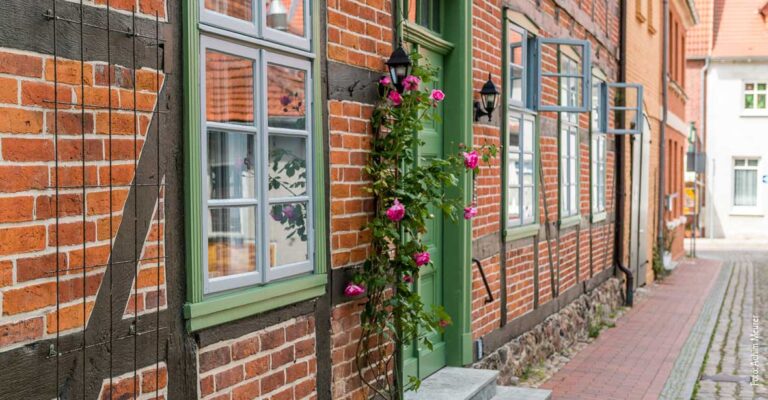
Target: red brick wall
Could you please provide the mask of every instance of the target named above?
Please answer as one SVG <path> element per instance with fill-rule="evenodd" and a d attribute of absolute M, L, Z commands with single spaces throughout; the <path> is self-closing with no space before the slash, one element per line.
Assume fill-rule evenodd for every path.
<path fill-rule="evenodd" d="M 98 399 L 102 400 L 139 399 L 163 400 L 168 398 L 168 372 L 165 362 L 160 363 L 146 367 L 135 372 L 131 372 L 109 379 L 105 379 L 102 385 Z"/>
<path fill-rule="evenodd" d="M 54 124 L 54 62 L 51 56 L 0 48 L 0 78 L 4 86 L 0 102 L 0 215 L 0 350 L 56 335 L 57 321 L 61 333 L 81 328 L 88 319 L 110 255 L 109 244 L 120 225 L 128 191 L 134 176 L 133 70 L 122 67 L 114 67 L 111 93 L 108 87 L 108 71 L 105 63 L 87 62 L 81 70 L 79 61 L 58 59 L 58 102 L 63 103 L 80 103 L 84 97 L 86 104 L 107 107 L 112 97 L 112 182 L 115 187 L 112 194 L 112 210 L 109 203 L 109 114 L 107 110 L 87 108 L 82 118 L 79 107 L 59 103 L 58 124 Z M 136 70 L 136 99 L 138 135 L 135 151 L 139 158 L 156 102 L 156 73 L 152 69 Z M 148 307 L 157 278 L 156 260 L 142 262 L 139 284 L 144 308 Z M 146 238 L 151 240 L 143 252 L 147 259 L 157 252 L 156 234 L 163 229 L 155 227 Z M 59 224 L 57 233 L 55 188 L 57 176 L 59 192 Z M 57 258 L 60 272 L 59 295 L 57 300 L 56 267 Z M 110 211 L 113 219 L 113 232 L 109 231 Z M 83 199 L 83 184 L 90 186 Z M 164 283 L 164 269 L 161 264 L 161 278 Z M 61 307 L 57 317 L 56 311 L 57 301 Z M 84 92 L 80 88 L 82 71 Z M 160 303 L 166 302 L 162 293 Z"/>
<path fill-rule="evenodd" d="M 316 373 L 317 369 L 315 331 L 315 321 L 311 315 L 297 318 L 233 339 L 210 345 L 198 350 L 198 399 L 222 399 L 241 400 L 261 398 L 295 400 L 316 398 Z"/>
<path fill-rule="evenodd" d="M 579 203 L 583 226 L 564 229 L 558 233 L 555 223 L 551 238 L 553 273 L 560 276 L 559 289 L 561 293 L 590 277 L 590 268 L 593 274 L 613 265 L 613 224 L 609 220 L 591 225 L 589 144 L 588 135 L 583 136 L 580 148 L 580 196 Z M 494 0 L 473 0 L 473 83 L 476 96 L 490 73 L 494 82 L 500 87 L 506 83 L 502 81 L 502 2 Z M 508 322 L 533 309 L 535 293 L 533 289 L 534 261 L 533 245 L 529 241 L 507 246 L 506 275 L 507 294 L 506 303 Z M 478 270 L 473 267 L 472 297 L 472 336 L 477 339 L 501 326 L 500 290 L 501 286 L 501 254 L 492 254 L 481 261 L 495 301 L 486 304 L 487 293 Z M 473 240 L 500 235 L 505 226 L 502 216 L 502 159 L 496 159 L 490 167 L 483 166 L 476 181 L 479 215 L 473 221 Z M 540 146 L 544 186 L 539 192 L 539 221 L 545 221 L 544 200 L 545 195 L 550 221 L 558 221 L 558 208 L 559 167 L 557 129 L 557 113 L 538 113 L 541 127 Z M 570 30 L 570 37 L 591 40 L 593 47 L 593 62 L 602 65 L 610 81 L 614 81 L 617 63 L 609 49 L 564 9 L 554 10 L 558 7 L 553 1 L 543 0 L 539 9 L 547 23 L 554 22 L 557 15 L 558 28 L 564 27 Z M 567 2 L 574 9 L 580 9 L 579 18 L 587 14 L 600 37 L 606 37 L 614 50 L 618 44 L 618 1 L 595 1 Z M 538 303 L 543 304 L 551 300 L 550 269 L 546 237 L 541 234 L 538 246 L 539 291 Z M 501 145 L 501 132 L 499 123 L 503 124 L 503 111 L 499 110 L 492 123 L 484 119 L 474 124 L 474 141 L 477 146 L 487 143 Z M 613 139 L 609 137 L 607 164 L 607 200 L 606 209 L 612 216 L 614 209 L 614 169 Z M 546 103 L 557 103 L 558 92 L 556 80 L 545 80 L 542 92 Z M 556 70 L 556 55 L 550 51 L 543 61 L 545 70 Z M 579 116 L 580 131 L 589 132 L 589 113 Z M 542 27 L 541 35 L 563 37 L 563 32 L 549 32 Z M 597 48 L 602 56 L 595 61 Z"/>

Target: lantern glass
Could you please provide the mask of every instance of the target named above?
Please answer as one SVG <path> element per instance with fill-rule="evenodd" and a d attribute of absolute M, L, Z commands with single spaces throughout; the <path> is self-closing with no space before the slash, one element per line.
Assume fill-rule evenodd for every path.
<path fill-rule="evenodd" d="M 494 93 L 491 93 L 487 94 L 483 94 L 486 111 L 491 112 L 495 109 L 496 105 L 497 95 Z"/>

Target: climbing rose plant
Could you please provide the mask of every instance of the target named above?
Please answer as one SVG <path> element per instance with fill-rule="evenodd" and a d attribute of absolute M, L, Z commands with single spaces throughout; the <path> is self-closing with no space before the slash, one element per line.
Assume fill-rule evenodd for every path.
<path fill-rule="evenodd" d="M 425 143 L 417 136 L 427 122 L 439 122 L 438 105 L 447 95 L 440 90 L 431 88 L 436 77 L 436 70 L 428 66 L 420 66 L 418 53 L 410 55 L 414 61 L 413 74 L 405 78 L 401 93 L 394 87 L 389 77 L 382 77 L 378 84 L 380 99 L 371 120 L 375 133 L 368 163 L 364 170 L 373 182 L 368 189 L 376 200 L 375 215 L 365 227 L 371 234 L 371 254 L 344 290 L 347 297 L 368 296 L 361 314 L 361 333 L 357 347 L 356 362 L 360 379 L 379 396 L 386 399 L 401 399 L 403 391 L 418 388 L 419 380 L 411 375 L 406 382 L 401 381 L 402 350 L 407 344 L 432 349 L 428 335 L 435 332 L 441 333 L 451 322 L 451 318 L 440 306 L 426 309 L 416 289 L 420 269 L 428 267 L 433 261 L 424 240 L 429 220 L 435 217 L 432 213 L 441 212 L 452 221 L 457 221 L 462 212 L 466 220 L 477 215 L 476 203 L 462 204 L 461 199 L 448 196 L 446 190 L 457 186 L 460 174 L 477 173 L 481 159 L 487 163 L 496 156 L 497 148 L 489 144 L 473 150 L 457 143 L 455 153 L 443 158 L 420 158 L 418 150 Z"/>

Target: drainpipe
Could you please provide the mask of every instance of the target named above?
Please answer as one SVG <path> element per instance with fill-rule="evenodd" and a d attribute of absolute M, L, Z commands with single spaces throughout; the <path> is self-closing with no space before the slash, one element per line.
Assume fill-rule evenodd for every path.
<path fill-rule="evenodd" d="M 668 63 L 669 29 L 669 0 L 663 0 L 662 16 L 663 20 L 662 53 L 662 121 L 660 131 L 659 154 L 659 166 L 658 203 L 657 216 L 658 220 L 657 233 L 657 246 L 663 246 L 664 242 L 664 231 L 665 191 L 665 153 L 666 131 L 668 108 L 668 72 L 669 67 Z"/>
<path fill-rule="evenodd" d="M 616 175 L 615 179 L 616 181 L 615 200 L 616 208 L 615 212 L 614 265 L 625 275 L 626 289 L 625 305 L 631 307 L 633 303 L 633 290 L 634 282 L 633 275 L 629 268 L 623 265 L 624 253 L 624 245 L 625 196 L 624 161 L 625 145 L 626 139 L 624 135 L 617 135 L 615 138 L 616 149 L 615 150 L 615 160 L 616 166 L 614 170 Z M 618 75 L 619 81 L 626 82 L 626 56 L 627 52 L 626 45 L 626 31 L 627 13 L 626 0 L 620 0 L 620 15 L 622 20 L 620 24 L 620 59 Z"/>
<path fill-rule="evenodd" d="M 705 139 L 706 139 L 706 105 L 707 91 L 706 78 L 710 64 L 710 56 L 705 56 L 705 63 L 700 73 L 700 94 L 699 98 L 700 102 L 700 136 Z M 710 179 L 706 179 L 709 170 L 707 167 L 704 174 L 706 184 L 705 185 L 704 192 L 710 199 L 711 192 L 709 188 Z M 707 149 L 706 140 L 702 140 L 701 142 L 703 147 L 704 154 L 707 155 Z M 708 208 L 711 216 L 712 205 L 710 201 L 710 205 Z M 708 236 L 712 238 L 711 229 L 708 229 Z M 697 203 L 701 203 L 700 196 L 697 196 Z M 706 166 L 708 160 L 704 159 L 704 165 Z M 707 221 L 710 225 L 712 220 L 708 218 Z M 697 215 L 697 228 L 699 224 L 698 217 L 698 212 Z M 700 205 L 699 207 L 699 213 L 701 210 Z"/>

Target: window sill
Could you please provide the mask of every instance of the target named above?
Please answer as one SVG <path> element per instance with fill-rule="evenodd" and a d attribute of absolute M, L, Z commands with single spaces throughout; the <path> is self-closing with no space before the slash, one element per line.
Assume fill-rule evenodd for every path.
<path fill-rule="evenodd" d="M 187 320 L 187 330 L 195 331 L 232 321 L 291 304 L 321 296 L 326 292 L 327 274 L 316 274 L 274 283 L 263 286 L 246 288 L 233 292 L 212 296 L 198 303 L 186 303 L 184 307 L 184 316 Z"/>
<path fill-rule="evenodd" d="M 511 228 L 507 228 L 505 234 L 505 241 L 508 242 L 520 239 L 531 237 L 537 235 L 540 229 L 540 225 L 537 223 Z"/>
<path fill-rule="evenodd" d="M 744 207 L 746 208 L 733 208 L 729 213 L 730 216 L 757 217 L 764 217 L 764 212 L 758 208 Z"/>
<path fill-rule="evenodd" d="M 596 213 L 592 214 L 591 221 L 593 223 L 601 222 L 607 219 L 607 213 L 608 212 L 604 211 Z"/>
<path fill-rule="evenodd" d="M 739 116 L 745 118 L 764 117 L 768 117 L 768 110 L 764 110 L 759 111 L 742 111 L 741 115 Z"/>
<path fill-rule="evenodd" d="M 571 227 L 580 224 L 581 220 L 581 216 L 577 214 L 577 215 L 570 216 L 562 219 L 559 222 L 559 228 L 561 229 Z"/>

